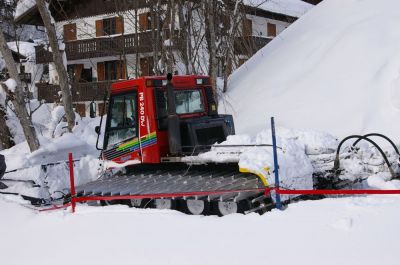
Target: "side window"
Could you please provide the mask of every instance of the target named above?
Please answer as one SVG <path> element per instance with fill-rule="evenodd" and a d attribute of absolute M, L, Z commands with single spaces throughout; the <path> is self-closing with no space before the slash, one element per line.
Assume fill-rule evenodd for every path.
<path fill-rule="evenodd" d="M 118 97 L 114 98 L 112 106 L 111 115 L 111 120 L 110 127 L 111 129 L 120 128 L 124 128 L 136 126 L 136 111 L 135 100 L 130 96 Z"/>
<path fill-rule="evenodd" d="M 137 93 L 130 93 L 128 94 L 114 96 L 111 100 L 110 120 L 109 121 L 106 135 L 107 139 L 107 148 L 113 147 L 115 145 L 123 142 L 137 136 Z"/>

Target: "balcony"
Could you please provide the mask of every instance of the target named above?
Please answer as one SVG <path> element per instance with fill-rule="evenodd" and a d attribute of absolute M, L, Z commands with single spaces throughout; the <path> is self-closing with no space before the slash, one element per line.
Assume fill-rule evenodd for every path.
<path fill-rule="evenodd" d="M 107 81 L 103 82 L 99 82 L 77 83 L 72 83 L 72 98 L 73 102 L 92 101 L 102 101 L 104 98 L 104 94 L 108 92 L 111 86 L 112 81 Z M 60 98 L 59 92 L 60 92 L 60 85 L 55 85 L 43 83 L 37 83 L 36 85 L 38 89 L 38 100 L 44 100 L 48 103 L 58 102 Z"/>
<path fill-rule="evenodd" d="M 31 73 L 21 73 L 20 72 L 19 77 L 21 81 L 21 82 L 30 84 L 32 79 L 31 77 Z"/>
<path fill-rule="evenodd" d="M 121 55 L 126 54 L 130 54 L 152 52 L 153 42 L 152 31 L 142 33 L 125 35 L 113 37 L 105 37 L 66 42 L 66 48 L 67 60 L 76 60 L 100 57 Z M 36 62 L 39 64 L 44 63 L 48 63 L 53 61 L 51 52 L 47 51 L 43 46 L 36 46 Z"/>
<path fill-rule="evenodd" d="M 36 62 L 38 64 L 43 64 L 48 63 L 53 61 L 52 53 L 46 50 L 44 46 L 42 45 L 38 46 L 35 46 Z"/>

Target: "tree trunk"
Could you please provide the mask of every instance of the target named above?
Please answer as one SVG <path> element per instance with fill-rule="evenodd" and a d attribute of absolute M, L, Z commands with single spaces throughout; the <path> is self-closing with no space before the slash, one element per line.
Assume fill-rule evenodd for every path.
<path fill-rule="evenodd" d="M 189 28 L 188 29 L 189 22 L 188 24 L 189 17 L 188 16 L 185 20 L 184 11 L 188 12 L 188 6 L 185 6 L 186 1 L 182 0 L 178 2 L 178 6 L 179 26 L 180 30 L 179 39 L 179 45 L 178 45 L 180 52 L 182 61 L 185 66 L 185 74 L 188 75 L 190 74 L 189 66 L 188 49 L 188 34 Z"/>
<path fill-rule="evenodd" d="M 64 65 L 63 59 L 59 48 L 58 41 L 56 33 L 55 26 L 52 22 L 51 15 L 45 0 L 36 0 L 38 8 L 46 29 L 51 49 L 52 49 L 53 59 L 57 73 L 58 73 L 62 96 L 63 105 L 65 110 L 68 126 L 69 131 L 71 131 L 75 125 L 75 114 L 73 110 L 71 90 L 70 89 L 66 67 Z"/>
<path fill-rule="evenodd" d="M 35 129 L 30 119 L 26 106 L 24 93 L 21 81 L 19 77 L 18 71 L 11 52 L 5 40 L 3 32 L 0 32 L 0 50 L 2 54 L 6 64 L 10 77 L 15 80 L 17 86 L 15 90 L 15 94 L 10 92 L 5 84 L 2 84 L 4 89 L 11 97 L 12 102 L 14 106 L 16 115 L 18 118 L 22 127 L 24 134 L 31 152 L 36 151 L 40 146 L 39 141 L 37 137 Z"/>
<path fill-rule="evenodd" d="M 2 150 L 10 148 L 13 146 L 13 142 L 12 139 L 11 134 L 8 127 L 6 123 L 6 113 L 5 109 L 1 104 L 0 107 L 0 124 L 3 124 L 3 126 L 0 126 L 0 150 Z"/>
<path fill-rule="evenodd" d="M 242 4 L 242 0 L 236 0 L 232 16 L 230 20 L 230 27 L 228 35 L 226 41 L 226 48 L 224 58 L 225 56 L 225 64 L 223 78 L 224 79 L 223 86 L 223 93 L 227 92 L 228 86 L 228 78 L 231 73 L 231 71 L 233 67 L 234 47 L 235 37 L 237 30 L 237 25 L 239 24 L 240 12 L 240 5 Z"/>
<path fill-rule="evenodd" d="M 168 53 L 167 54 L 167 73 L 173 73 L 174 65 L 173 45 L 175 44 L 174 36 L 175 30 L 175 10 L 176 10 L 175 6 L 175 2 L 174 0 L 170 0 L 170 33 L 169 44 L 167 48 Z"/>
<path fill-rule="evenodd" d="M 208 19 L 207 17 L 208 22 L 206 26 L 207 35 L 209 36 L 208 40 L 209 56 L 209 74 L 211 78 L 213 83 L 212 83 L 214 90 L 214 96 L 217 102 L 218 102 L 216 90 L 217 88 L 216 83 L 217 75 L 217 71 L 218 61 L 216 55 L 216 42 L 215 19 L 215 13 L 217 2 L 214 0 L 208 0 L 207 3 L 206 9 L 208 12 Z"/>

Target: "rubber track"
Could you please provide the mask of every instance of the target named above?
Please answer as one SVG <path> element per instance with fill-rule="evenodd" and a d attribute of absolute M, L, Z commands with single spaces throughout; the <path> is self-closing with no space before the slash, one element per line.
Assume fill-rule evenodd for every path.
<path fill-rule="evenodd" d="M 135 167 L 134 171 L 122 176 L 117 176 L 105 177 L 90 183 L 76 187 L 77 197 L 98 196 L 140 195 L 153 194 L 178 193 L 183 193 L 201 191 L 236 190 L 243 190 L 263 188 L 264 187 L 260 179 L 255 175 L 247 173 L 239 173 L 237 164 L 233 165 L 228 164 L 224 165 L 181 166 L 179 165 L 171 166 L 145 166 L 139 168 Z M 194 196 L 189 199 L 202 199 L 212 201 L 218 200 L 223 201 L 238 201 L 249 198 L 253 198 L 261 194 L 259 191 L 234 192 L 222 195 L 202 196 Z M 188 197 L 182 199 L 188 199 Z"/>

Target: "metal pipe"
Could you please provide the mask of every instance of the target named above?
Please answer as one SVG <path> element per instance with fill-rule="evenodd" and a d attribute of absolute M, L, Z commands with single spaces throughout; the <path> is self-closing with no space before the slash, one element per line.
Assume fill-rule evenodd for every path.
<path fill-rule="evenodd" d="M 180 128 L 180 121 L 176 111 L 175 94 L 172 82 L 172 74 L 168 72 L 167 79 L 167 99 L 168 107 L 167 105 L 168 119 L 168 130 L 169 150 L 171 155 L 177 155 L 182 153 L 182 148 Z"/>
<path fill-rule="evenodd" d="M 274 165 L 275 181 L 275 185 L 276 189 L 279 189 L 279 169 L 277 153 L 277 148 L 276 137 L 275 126 L 274 117 L 271 117 L 271 123 L 272 137 L 273 147 Z M 276 207 L 277 209 L 281 209 L 282 208 L 280 194 L 277 192 L 275 192 L 276 200 Z"/>

